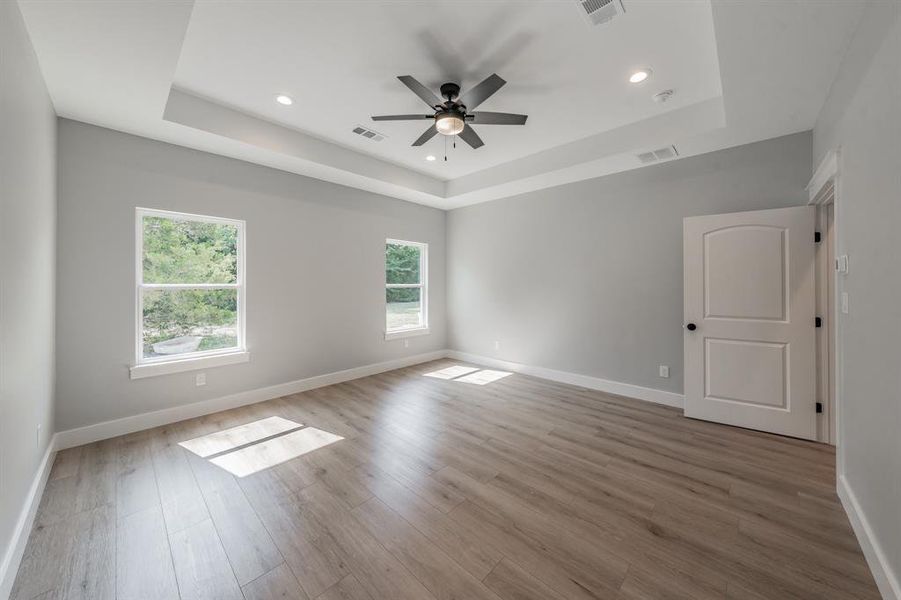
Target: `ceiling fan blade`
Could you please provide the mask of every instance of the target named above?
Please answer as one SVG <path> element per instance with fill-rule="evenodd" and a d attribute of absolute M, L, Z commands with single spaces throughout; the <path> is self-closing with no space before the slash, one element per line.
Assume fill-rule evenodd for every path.
<path fill-rule="evenodd" d="M 472 127 L 466 125 L 463 130 L 458 136 L 462 139 L 474 149 L 477 149 L 485 144 Z"/>
<path fill-rule="evenodd" d="M 438 133 L 436 127 L 432 124 L 417 140 L 413 142 L 412 146 L 420 146 L 428 141 Z"/>
<path fill-rule="evenodd" d="M 434 114 L 430 115 L 407 114 L 403 115 L 389 115 L 373 116 L 371 117 L 373 121 L 406 121 L 430 119 L 434 119 Z"/>
<path fill-rule="evenodd" d="M 484 125 L 525 125 L 528 116 L 526 115 L 507 113 L 486 112 L 474 112 L 466 116 L 471 118 L 471 122 L 475 124 Z"/>
<path fill-rule="evenodd" d="M 467 110 L 471 110 L 483 102 L 500 89 L 507 82 L 496 74 L 493 74 L 487 78 L 473 88 L 469 90 L 460 97 L 458 102 L 466 106 Z"/>
<path fill-rule="evenodd" d="M 431 107 L 442 104 L 442 101 L 431 91 L 413 77 L 409 75 L 405 75 L 403 76 L 398 76 L 398 79 L 407 86 L 410 90 Z"/>

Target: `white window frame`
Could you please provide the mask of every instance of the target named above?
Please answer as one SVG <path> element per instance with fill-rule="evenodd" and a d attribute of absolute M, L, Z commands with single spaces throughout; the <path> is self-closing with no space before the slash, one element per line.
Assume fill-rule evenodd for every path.
<path fill-rule="evenodd" d="M 246 284 L 245 272 L 246 252 L 246 222 L 241 220 L 138 207 L 136 211 L 135 222 L 135 279 L 135 363 L 130 368 L 131 379 L 181 372 L 249 361 L 249 354 L 246 349 L 245 338 Z M 233 348 L 201 351 L 164 357 L 147 358 L 143 356 L 143 289 L 237 289 L 237 346 Z M 230 225 L 237 227 L 237 247 L 236 282 L 232 284 L 151 284 L 143 282 L 143 221 L 144 217 L 156 217 Z"/>
<path fill-rule="evenodd" d="M 409 288 L 407 289 L 417 288 L 421 290 L 420 295 L 422 318 L 422 324 L 418 326 L 388 329 L 387 324 L 387 298 L 384 305 L 383 316 L 385 327 L 385 339 L 390 340 L 429 334 L 428 307 L 428 243 L 417 242 L 388 238 L 384 245 L 399 245 L 419 248 L 420 252 L 420 284 L 388 284 L 387 279 L 387 265 L 383 263 L 383 269 L 385 273 L 385 289 Z"/>

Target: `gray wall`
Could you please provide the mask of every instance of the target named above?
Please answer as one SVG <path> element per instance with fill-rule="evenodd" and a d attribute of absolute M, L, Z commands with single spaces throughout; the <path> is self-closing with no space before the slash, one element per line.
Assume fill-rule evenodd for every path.
<path fill-rule="evenodd" d="M 445 212 L 288 173 L 65 120 L 59 120 L 59 164 L 58 393 L 57 426 L 59 431 L 331 372 L 445 348 Z M 146 207 L 242 219 L 247 221 L 247 342 L 252 362 L 207 370 L 207 386 L 195 387 L 193 371 L 130 381 L 127 366 L 134 362 L 135 298 L 135 207 Z M 411 338 L 406 349 L 402 340 L 384 341 L 384 242 L 387 237 L 430 243 L 430 335 Z"/>
<path fill-rule="evenodd" d="M 810 172 L 811 138 L 808 132 L 455 210 L 448 215 L 448 317 L 450 346 L 456 350 L 675 392 L 682 393 L 682 219 L 686 216 L 803 205 Z M 670 365 L 670 379 L 658 378 L 658 365 Z"/>
<path fill-rule="evenodd" d="M 839 320 L 839 351 L 842 358 L 838 437 L 839 455 L 844 457 L 845 479 L 857 499 L 897 583 L 901 580 L 901 369 L 901 253 L 898 234 L 901 227 L 901 31 L 901 2 L 873 2 L 864 15 L 814 130 L 814 168 L 829 150 L 840 146 L 840 198 L 837 208 L 838 252 L 850 255 L 850 273 L 839 277 L 839 288 L 849 294 L 849 313 Z"/>
<path fill-rule="evenodd" d="M 56 213 L 56 118 L 16 2 L 0 2 L 0 562 L 6 552 L 29 489 L 53 431 L 54 355 L 54 300 Z M 43 434 L 36 434 L 40 424 Z"/>

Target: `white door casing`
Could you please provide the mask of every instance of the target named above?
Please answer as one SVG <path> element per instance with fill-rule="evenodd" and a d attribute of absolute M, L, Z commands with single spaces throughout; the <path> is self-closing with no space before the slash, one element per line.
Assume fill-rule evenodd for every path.
<path fill-rule="evenodd" d="M 815 231 L 815 208 L 801 207 L 684 218 L 683 227 L 684 261 L 684 326 L 685 416 L 807 439 L 816 439 Z M 689 322 L 697 327 L 692 332 Z"/>

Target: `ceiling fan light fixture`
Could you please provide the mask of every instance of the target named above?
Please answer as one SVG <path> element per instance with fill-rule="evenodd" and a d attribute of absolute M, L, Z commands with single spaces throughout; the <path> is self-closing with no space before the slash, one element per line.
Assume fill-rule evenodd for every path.
<path fill-rule="evenodd" d="M 275 101 L 284 106 L 289 106 L 293 104 L 293 99 L 289 96 L 282 94 L 275 96 Z"/>
<path fill-rule="evenodd" d="M 464 120 L 461 115 L 450 112 L 436 114 L 436 130 L 443 135 L 449 136 L 456 135 L 462 132 L 465 125 Z"/>

